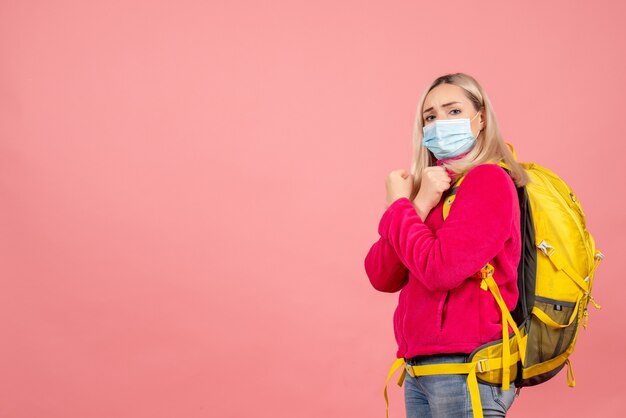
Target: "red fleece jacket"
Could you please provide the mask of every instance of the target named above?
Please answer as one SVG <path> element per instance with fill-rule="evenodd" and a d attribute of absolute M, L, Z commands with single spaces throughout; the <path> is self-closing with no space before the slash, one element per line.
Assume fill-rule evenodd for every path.
<path fill-rule="evenodd" d="M 470 170 L 457 192 L 456 197 L 445 223 L 442 216 L 443 198 L 424 220 L 420 218 L 410 200 L 405 197 L 396 200 L 384 211 L 378 227 L 380 238 L 370 249 L 364 261 L 366 272 L 373 287 L 382 292 L 400 292 L 399 301 L 393 319 L 395 337 L 398 345 L 397 358 L 442 353 L 470 353 L 480 345 L 501 338 L 501 313 L 491 293 L 480 288 L 480 279 L 470 277 L 489 262 L 494 266 L 494 278 L 509 309 L 514 309 L 518 297 L 517 269 L 521 253 L 520 212 L 516 188 L 511 178 L 500 166 L 493 164 L 481 164 Z"/>

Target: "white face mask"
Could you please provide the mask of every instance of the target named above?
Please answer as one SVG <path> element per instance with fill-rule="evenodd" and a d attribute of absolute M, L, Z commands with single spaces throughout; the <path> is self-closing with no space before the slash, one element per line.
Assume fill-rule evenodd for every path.
<path fill-rule="evenodd" d="M 475 143 L 476 139 L 471 129 L 471 123 L 479 113 L 478 111 L 472 119 L 465 118 L 441 120 L 437 120 L 423 128 L 423 145 L 427 147 L 435 156 L 439 160 L 458 156 L 472 149 Z"/>

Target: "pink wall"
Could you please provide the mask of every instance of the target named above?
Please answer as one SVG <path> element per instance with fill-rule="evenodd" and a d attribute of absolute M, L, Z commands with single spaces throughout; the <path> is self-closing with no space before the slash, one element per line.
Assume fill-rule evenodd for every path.
<path fill-rule="evenodd" d="M 383 383 L 396 351 L 391 322 L 398 295 L 380 294 L 369 285 L 362 262 L 375 238 L 385 202 L 384 178 L 391 169 L 410 166 L 411 126 L 419 94 L 437 75 L 460 70 L 474 75 L 491 95 L 503 133 L 516 147 L 520 160 L 541 162 L 561 175 L 577 191 L 598 246 L 608 256 L 596 275 L 595 296 L 604 309 L 593 312 L 572 359 L 578 386 L 569 390 L 564 373 L 543 386 L 524 390 L 509 416 L 620 416 L 618 382 L 625 372 L 623 253 L 624 222 L 620 176 L 626 87 L 624 3 L 619 1 L 430 2 L 234 2 L 118 0 L 45 2 L 5 0 L 0 3 L 0 319 L 0 417 L 92 418 L 109 417 L 384 417 Z M 391 389 L 391 417 L 404 417 L 401 389 L 394 385 Z"/>

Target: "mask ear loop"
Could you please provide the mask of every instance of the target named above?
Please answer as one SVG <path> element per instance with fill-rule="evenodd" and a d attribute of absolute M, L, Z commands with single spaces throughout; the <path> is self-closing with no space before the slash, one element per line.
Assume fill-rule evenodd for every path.
<path fill-rule="evenodd" d="M 482 128 L 480 128 L 478 132 L 474 137 L 476 139 L 478 139 L 478 137 L 480 134 L 482 130 Z M 472 121 L 479 115 L 480 111 L 478 111 L 474 117 L 473 116 Z M 473 131 L 472 134 L 473 136 Z"/>

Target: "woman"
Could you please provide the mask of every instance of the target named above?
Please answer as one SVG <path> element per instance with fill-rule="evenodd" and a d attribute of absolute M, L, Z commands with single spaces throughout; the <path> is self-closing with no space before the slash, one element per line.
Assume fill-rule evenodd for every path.
<path fill-rule="evenodd" d="M 365 268 L 372 286 L 379 291 L 392 293 L 400 291 L 399 302 L 394 314 L 394 331 L 398 346 L 397 357 L 405 360 L 407 365 L 465 362 L 475 348 L 502 337 L 501 311 L 490 293 L 483 290 L 476 274 L 489 262 L 494 268 L 493 276 L 510 311 L 515 307 L 518 295 L 517 269 L 521 254 L 520 211 L 516 188 L 526 184 L 528 177 L 501 136 L 489 99 L 477 81 L 467 74 L 457 73 L 438 77 L 422 95 L 417 110 L 413 140 L 414 152 L 411 173 L 403 169 L 393 170 L 386 179 L 387 205 L 378 226 L 380 238 L 370 249 L 365 259 Z M 407 374 L 404 382 L 406 417 L 472 417 L 472 408 L 466 375 L 443 374 L 413 377 Z M 514 399 L 514 383 L 504 392 L 500 386 L 478 383 L 484 416 L 505 416 Z M 445 194 L 460 175 L 465 175 L 445 222 L 442 214 Z M 493 162 L 505 162 L 510 173 Z"/>

